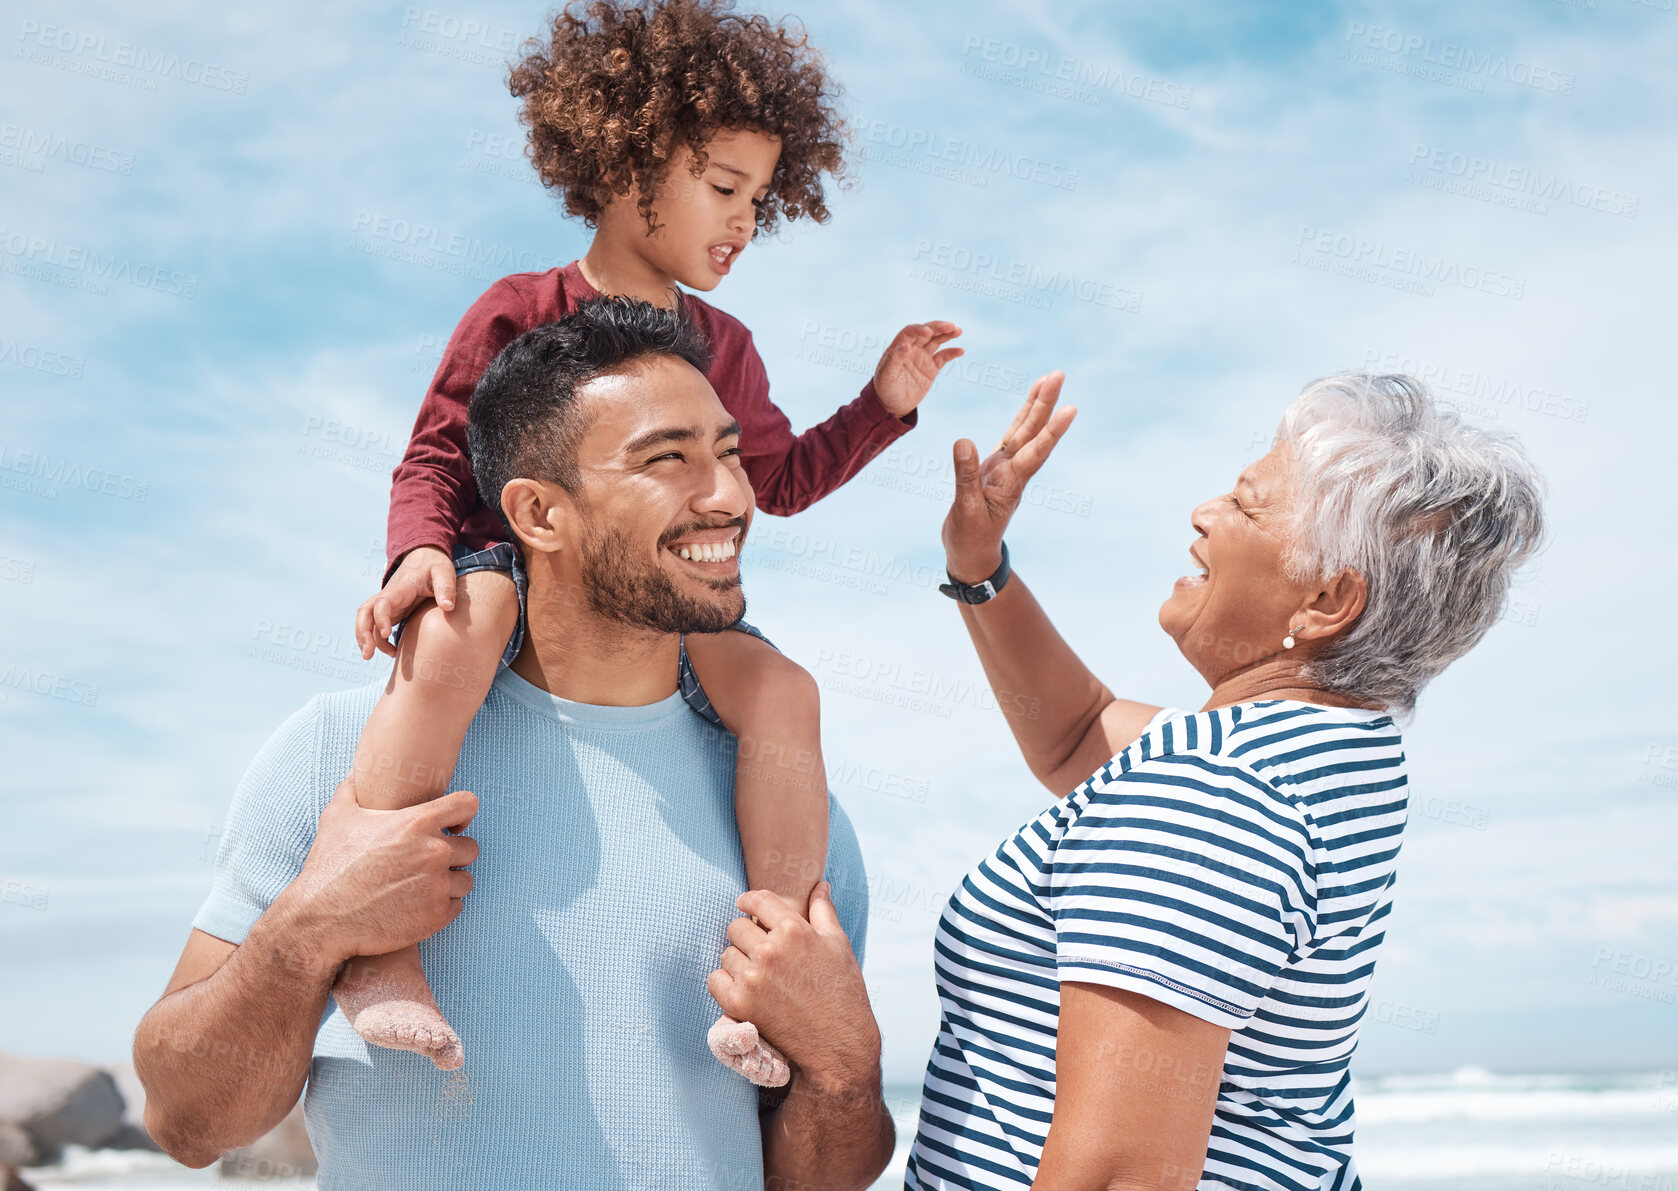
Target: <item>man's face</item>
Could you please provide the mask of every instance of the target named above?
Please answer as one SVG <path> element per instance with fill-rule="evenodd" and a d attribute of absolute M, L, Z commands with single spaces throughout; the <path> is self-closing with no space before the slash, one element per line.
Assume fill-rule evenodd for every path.
<path fill-rule="evenodd" d="M 578 445 L 579 552 L 582 577 L 592 609 L 624 623 L 665 633 L 723 631 L 740 618 L 746 610 L 737 557 L 755 507 L 752 491 L 740 461 L 739 426 L 722 406 L 705 377 L 683 360 L 660 356 L 636 361 L 626 371 L 590 380 L 580 392 L 592 421 Z"/>

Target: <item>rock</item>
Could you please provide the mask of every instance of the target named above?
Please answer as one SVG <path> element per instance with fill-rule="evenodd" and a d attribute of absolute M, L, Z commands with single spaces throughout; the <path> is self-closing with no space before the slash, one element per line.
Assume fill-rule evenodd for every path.
<path fill-rule="evenodd" d="M 115 1134 L 106 1140 L 102 1148 L 113 1150 L 142 1150 L 156 1152 L 162 1152 L 160 1147 L 150 1136 L 143 1127 L 124 1122 Z"/>
<path fill-rule="evenodd" d="M 115 1084 L 124 1104 L 123 1121 L 116 1133 L 105 1141 L 104 1146 L 109 1149 L 137 1149 L 157 1152 L 161 1149 L 146 1132 L 144 1122 L 145 1091 L 131 1063 L 123 1063 L 104 1068 Z"/>
<path fill-rule="evenodd" d="M 37 1160 L 35 1145 L 29 1135 L 21 1126 L 9 1121 L 0 1120 L 0 1169 L 10 1166 L 26 1166 L 36 1164 Z"/>
<path fill-rule="evenodd" d="M 317 1173 L 317 1162 L 307 1133 L 300 1101 L 279 1125 L 252 1144 L 230 1152 L 221 1159 L 220 1176 L 263 1180 L 306 1177 Z"/>
<path fill-rule="evenodd" d="M 24 1182 L 14 1167 L 4 1162 L 0 1162 L 0 1191 L 34 1191 L 30 1184 Z"/>
<path fill-rule="evenodd" d="M 123 1101 L 111 1076 L 91 1065 L 70 1060 L 0 1056 L 0 1119 L 20 1126 L 33 1141 L 37 1161 L 55 1161 L 64 1145 L 73 1144 L 97 1149 L 119 1132 L 123 1122 Z"/>

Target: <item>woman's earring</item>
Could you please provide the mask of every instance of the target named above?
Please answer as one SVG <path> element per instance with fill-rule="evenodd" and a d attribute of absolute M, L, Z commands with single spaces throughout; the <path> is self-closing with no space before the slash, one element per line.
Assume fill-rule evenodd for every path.
<path fill-rule="evenodd" d="M 1294 634 L 1301 632 L 1305 626 L 1298 626 L 1291 631 L 1288 635 L 1284 637 L 1283 644 L 1284 649 L 1291 649 L 1295 647 L 1296 643 Z"/>

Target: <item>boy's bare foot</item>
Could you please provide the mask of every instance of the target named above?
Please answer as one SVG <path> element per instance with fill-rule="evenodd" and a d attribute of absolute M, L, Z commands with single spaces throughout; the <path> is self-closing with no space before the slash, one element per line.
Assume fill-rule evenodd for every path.
<path fill-rule="evenodd" d="M 333 988 L 333 996 L 352 1027 L 369 1044 L 427 1055 L 440 1070 L 456 1070 L 464 1064 L 463 1045 L 437 1006 L 424 975 L 416 946 L 385 955 L 358 958 L 348 963 Z"/>
<path fill-rule="evenodd" d="M 713 1053 L 720 1061 L 758 1086 L 779 1087 L 790 1081 L 790 1067 L 779 1051 L 760 1036 L 755 1026 L 749 1022 L 740 1022 L 723 1014 L 709 1030 L 707 1041 Z"/>

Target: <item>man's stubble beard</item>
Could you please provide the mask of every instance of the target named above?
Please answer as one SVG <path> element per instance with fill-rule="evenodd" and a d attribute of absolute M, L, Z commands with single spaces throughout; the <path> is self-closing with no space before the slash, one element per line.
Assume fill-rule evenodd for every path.
<path fill-rule="evenodd" d="M 745 613 L 745 598 L 739 577 L 701 580 L 720 597 L 716 603 L 696 600 L 683 593 L 662 567 L 642 564 L 628 536 L 615 529 L 597 530 L 585 523 L 582 544 L 581 573 L 591 610 L 624 624 L 663 633 L 715 633 L 731 628 Z"/>

